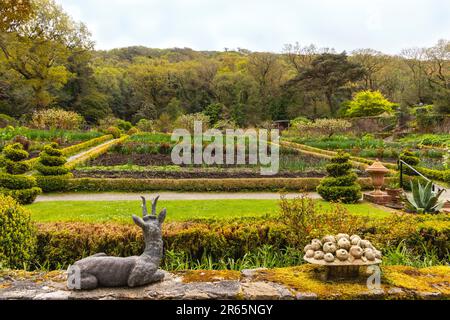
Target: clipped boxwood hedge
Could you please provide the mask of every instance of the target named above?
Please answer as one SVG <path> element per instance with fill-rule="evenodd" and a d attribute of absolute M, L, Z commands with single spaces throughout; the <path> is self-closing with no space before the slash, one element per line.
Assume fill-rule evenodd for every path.
<path fill-rule="evenodd" d="M 71 173 L 67 173 L 69 174 L 51 176 L 37 175 L 35 176 L 37 183 L 37 185 L 41 188 L 43 192 L 64 192 L 68 190 L 69 183 L 69 179 L 73 178 L 73 174 Z"/>
<path fill-rule="evenodd" d="M 66 156 L 70 156 L 77 153 L 92 147 L 96 146 L 109 140 L 113 139 L 113 136 L 108 134 L 97 138 L 92 139 L 82 143 L 67 147 L 63 149 L 62 150 L 64 155 Z"/>
<path fill-rule="evenodd" d="M 418 171 L 428 178 L 432 180 L 443 182 L 450 183 L 450 169 L 444 170 L 436 170 L 423 167 L 416 167 L 417 171 Z"/>
<path fill-rule="evenodd" d="M 279 178 L 231 179 L 143 179 L 121 178 L 75 178 L 69 180 L 67 190 L 75 192 L 99 192 L 114 191 L 131 192 L 154 191 L 166 190 L 167 191 L 195 191 L 199 192 L 218 191 L 230 192 L 249 191 L 270 191 L 277 192 L 281 190 L 292 191 L 314 191 L 320 182 L 320 178 Z M 360 178 L 356 181 L 364 189 L 372 189 L 371 178 Z"/>
<path fill-rule="evenodd" d="M 242 258 L 246 253 L 257 249 L 264 245 L 270 245 L 275 249 L 282 249 L 288 247 L 298 247 L 298 235 L 293 237 L 288 225 L 278 220 L 253 218 L 221 221 L 175 222 L 165 224 L 163 230 L 164 249 L 187 254 L 193 259 L 199 259 L 204 255 L 208 255 L 215 259 L 226 257 Z M 38 263 L 52 268 L 56 268 L 70 264 L 79 259 L 96 253 L 103 252 L 110 255 L 121 256 L 140 255 L 144 245 L 141 231 L 136 225 L 107 223 L 98 224 L 75 222 L 61 223 L 38 223 Z M 396 246 L 402 242 L 406 244 L 418 254 L 422 254 L 426 251 L 435 250 L 441 259 L 448 254 L 448 244 L 450 240 L 450 220 L 444 215 L 434 216 L 394 215 L 388 218 L 375 220 L 356 226 L 357 233 L 370 240 L 378 247 L 383 250 Z M 329 226 L 321 225 L 317 227 L 319 233 L 326 234 Z"/>

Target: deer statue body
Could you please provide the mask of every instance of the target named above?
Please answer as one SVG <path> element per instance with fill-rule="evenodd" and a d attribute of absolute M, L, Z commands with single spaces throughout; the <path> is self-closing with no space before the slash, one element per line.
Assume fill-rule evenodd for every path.
<path fill-rule="evenodd" d="M 132 256 L 123 258 L 119 257 L 108 256 L 104 253 L 99 253 L 76 262 L 69 267 L 68 286 L 71 289 L 85 290 L 94 289 L 98 287 L 110 287 L 127 286 L 132 287 L 144 285 L 155 282 L 160 281 L 164 278 L 164 272 L 158 269 L 163 255 L 162 224 L 166 216 L 166 209 L 163 209 L 157 217 L 156 212 L 156 206 L 159 196 L 152 201 L 152 213 L 148 215 L 145 198 L 141 196 L 143 203 L 143 219 L 134 215 L 132 217 L 135 223 L 143 230 L 145 245 L 145 249 L 142 255 L 138 256 Z"/>

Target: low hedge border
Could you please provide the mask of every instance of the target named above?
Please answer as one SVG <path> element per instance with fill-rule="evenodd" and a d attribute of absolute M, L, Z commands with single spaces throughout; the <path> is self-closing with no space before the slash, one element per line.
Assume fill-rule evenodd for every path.
<path fill-rule="evenodd" d="M 99 137 L 71 146 L 68 147 L 61 150 L 64 156 L 71 156 L 79 152 L 100 144 L 106 141 L 113 139 L 112 135 L 106 135 Z M 27 163 L 33 168 L 38 161 L 39 157 L 31 159 L 24 161 Z"/>
<path fill-rule="evenodd" d="M 315 191 L 322 178 L 265 178 L 243 179 L 141 179 L 132 179 L 122 178 L 116 179 L 108 178 L 104 179 L 98 178 L 75 178 L 68 181 L 67 191 L 78 192 L 93 192 L 116 191 L 128 192 L 157 191 L 163 190 L 168 191 L 184 191 L 209 192 L 216 191 L 231 192 L 254 191 L 271 191 L 276 192 L 281 190 L 292 191 Z M 372 189 L 372 183 L 370 178 L 360 178 L 356 181 L 361 185 L 362 189 Z"/>
<path fill-rule="evenodd" d="M 297 143 L 288 141 L 282 141 L 279 143 L 283 146 L 295 149 L 307 154 L 318 157 L 329 159 L 337 155 L 337 152 L 313 147 L 302 144 Z M 351 156 L 350 159 L 351 164 L 359 169 L 364 170 L 375 161 L 363 158 Z M 397 165 L 395 164 L 383 162 L 384 166 L 393 171 L 397 170 Z"/>
<path fill-rule="evenodd" d="M 416 167 L 417 172 L 418 171 L 428 178 L 434 180 L 441 182 L 450 183 L 450 169 L 444 170 L 436 170 L 423 167 Z"/>
<path fill-rule="evenodd" d="M 78 144 L 62 149 L 63 155 L 67 156 L 71 156 L 77 153 L 92 147 L 100 144 L 109 140 L 113 139 L 113 136 L 109 134 L 103 136 L 89 140 L 85 142 Z"/>
<path fill-rule="evenodd" d="M 73 161 L 68 161 L 65 166 L 70 170 L 74 169 L 77 166 L 87 162 L 88 161 L 92 159 L 94 159 L 107 152 L 110 148 L 119 143 L 121 143 L 128 139 L 130 137 L 127 135 L 123 135 L 121 138 L 115 139 L 108 142 L 97 148 L 93 148 L 93 149 L 72 160 Z"/>
<path fill-rule="evenodd" d="M 281 249 L 288 247 L 302 247 L 298 242 L 306 242 L 311 240 L 293 235 L 288 225 L 278 220 L 266 219 L 238 219 L 229 221 L 181 222 L 164 223 L 163 232 L 164 249 L 180 253 L 184 252 L 194 259 L 200 259 L 204 254 L 209 255 L 216 259 L 227 257 L 239 258 L 247 253 L 266 245 Z M 45 265 L 51 269 L 67 266 L 77 260 L 96 253 L 103 252 L 109 255 L 122 256 L 138 255 L 142 253 L 143 247 L 142 231 L 136 226 L 132 224 L 122 224 L 108 223 L 96 224 L 76 222 L 58 223 L 38 223 L 38 244 L 36 261 L 41 265 Z M 418 254 L 433 250 L 441 257 L 445 257 L 448 253 L 448 241 L 450 241 L 450 223 L 446 217 L 402 215 L 397 215 L 381 220 L 373 220 L 365 224 L 357 226 L 356 232 L 365 238 L 370 239 L 377 247 L 383 250 L 394 248 L 401 243 L 405 243 Z M 320 226 L 323 234 L 328 226 Z"/>

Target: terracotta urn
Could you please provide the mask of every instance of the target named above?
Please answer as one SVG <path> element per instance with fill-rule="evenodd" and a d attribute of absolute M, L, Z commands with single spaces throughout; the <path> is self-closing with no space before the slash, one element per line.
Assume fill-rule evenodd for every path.
<path fill-rule="evenodd" d="M 384 183 L 384 176 L 390 171 L 377 159 L 373 164 L 366 169 L 366 171 L 370 174 L 374 188 L 375 190 L 371 193 L 374 195 L 382 195 L 383 193 L 381 189 Z"/>

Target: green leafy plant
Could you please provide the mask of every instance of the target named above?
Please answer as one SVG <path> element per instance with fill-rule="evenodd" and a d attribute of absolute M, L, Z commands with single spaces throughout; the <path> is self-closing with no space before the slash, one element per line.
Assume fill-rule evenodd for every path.
<path fill-rule="evenodd" d="M 31 169 L 31 165 L 26 160 L 29 155 L 27 151 L 23 150 L 23 145 L 18 143 L 6 146 L 3 150 L 2 159 L 2 164 L 5 168 L 6 172 L 0 174 L 0 193 L 11 196 L 12 197 L 21 204 L 31 204 L 42 191 L 37 185 L 35 178 L 22 175 Z"/>
<path fill-rule="evenodd" d="M 66 159 L 63 155 L 63 151 L 58 148 L 58 144 L 53 143 L 45 146 L 40 154 L 38 163 L 35 166 L 39 173 L 37 177 L 38 186 L 42 188 L 44 192 L 61 191 L 65 190 L 67 185 L 67 179 L 72 176 L 68 174 L 70 170 L 65 167 Z"/>
<path fill-rule="evenodd" d="M 35 128 L 40 129 L 54 129 L 71 130 L 78 129 L 85 119 L 80 115 L 74 112 L 60 109 L 46 109 L 34 113 L 31 120 L 30 125 Z"/>
<path fill-rule="evenodd" d="M 121 134 L 121 130 L 117 127 L 110 127 L 106 129 L 105 133 L 108 134 L 112 135 L 114 138 L 115 139 L 116 139 L 120 138 Z"/>
<path fill-rule="evenodd" d="M 424 186 L 418 181 L 415 183 L 411 181 L 411 185 L 412 195 L 407 195 L 405 201 L 407 211 L 421 214 L 426 213 L 437 213 L 443 208 L 444 202 L 439 200 L 439 198 L 444 191 L 443 189 L 437 192 L 437 193 L 432 191 L 432 187 L 433 183 L 430 181 Z"/>
<path fill-rule="evenodd" d="M 357 177 L 355 173 L 351 173 L 352 164 L 349 162 L 350 154 L 340 152 L 336 156 L 332 158 L 330 163 L 325 167 L 329 175 L 321 180 L 320 184 L 317 188 L 317 192 L 321 195 L 321 197 L 327 201 L 333 201 L 347 203 L 355 203 L 361 198 L 360 185 L 356 183 Z"/>
<path fill-rule="evenodd" d="M 17 268 L 26 269 L 34 257 L 36 246 L 36 230 L 31 220 L 30 213 L 18 204 L 12 197 L 0 195 L 0 265 L 9 268 Z"/>
<path fill-rule="evenodd" d="M 347 116 L 352 117 L 375 116 L 379 115 L 383 113 L 392 113 L 393 111 L 394 104 L 385 98 L 380 91 L 372 91 L 369 90 L 356 93 L 353 99 L 348 105 Z"/>

